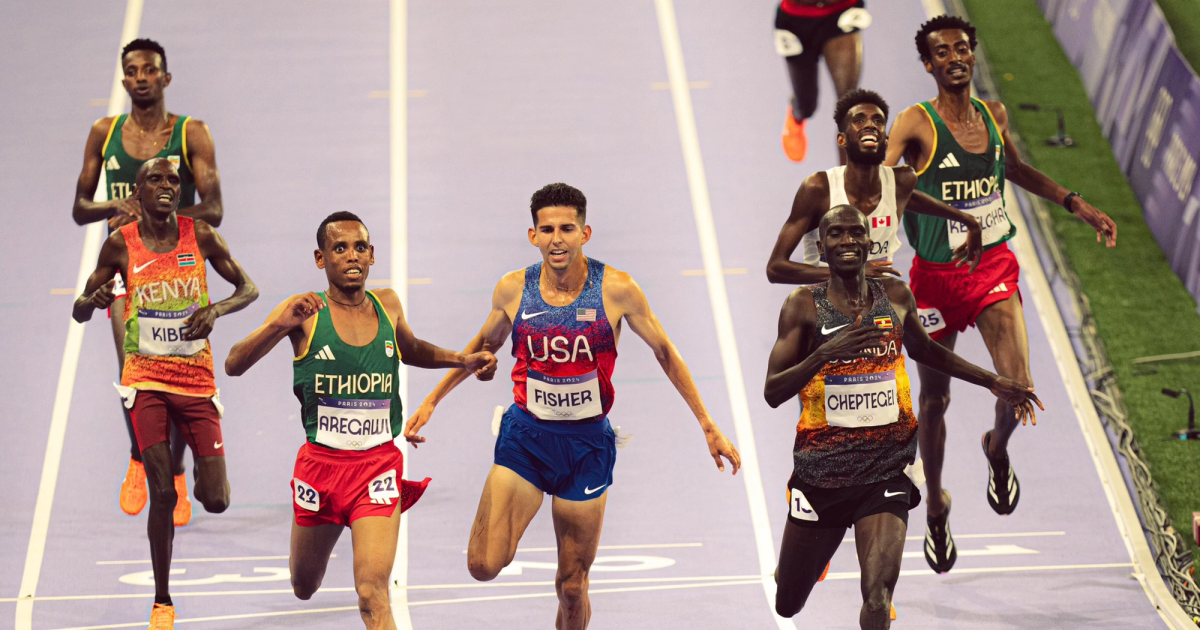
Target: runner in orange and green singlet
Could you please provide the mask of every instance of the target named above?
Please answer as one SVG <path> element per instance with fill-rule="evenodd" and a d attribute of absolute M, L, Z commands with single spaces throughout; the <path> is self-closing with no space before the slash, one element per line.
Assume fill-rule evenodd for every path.
<path fill-rule="evenodd" d="M 140 211 L 138 204 L 130 196 L 138 171 L 146 160 L 157 157 L 165 158 L 175 165 L 181 179 L 181 194 L 178 206 L 180 216 L 203 220 L 214 227 L 219 226 L 223 215 L 220 186 L 211 134 L 204 123 L 193 118 L 169 113 L 165 107 L 164 90 L 171 82 L 164 49 L 152 40 L 136 39 L 122 49 L 123 85 L 132 102 L 132 113 L 96 120 L 87 139 L 83 167 L 77 183 L 73 217 L 79 225 L 107 220 L 110 231 L 138 219 Z M 120 503 L 122 510 L 131 515 L 139 513 L 147 501 L 145 474 L 132 422 L 128 411 L 124 409 L 131 445 L 131 458 L 121 490 Z M 177 526 L 190 521 L 191 507 L 183 474 L 184 443 L 177 433 L 172 436 L 175 480 L 180 500 L 173 518 Z M 119 367 L 124 365 L 124 325 L 118 316 L 111 321 Z M 115 313 L 124 312 L 125 289 L 122 277 L 118 274 L 114 290 L 116 296 Z M 203 201 L 196 204 L 197 191 Z"/>
<path fill-rule="evenodd" d="M 1032 386 L 1025 325 L 1018 285 L 1019 269 L 1016 258 L 1006 243 L 1016 232 L 1005 207 L 1004 188 L 1009 181 L 1043 198 L 1060 204 L 1097 230 L 1097 239 L 1112 247 L 1116 244 L 1116 226 L 1106 215 L 1023 161 L 1009 135 L 1007 110 L 1002 103 L 970 98 L 976 41 L 975 28 L 961 18 L 941 15 L 922 25 L 915 38 L 918 54 L 939 88 L 937 97 L 901 111 L 890 133 L 886 164 L 895 165 L 902 158 L 918 172 L 918 188 L 932 197 L 973 215 L 982 226 L 985 252 L 973 274 L 951 262 L 951 252 L 966 236 L 959 227 L 934 217 L 906 215 L 903 224 L 916 253 L 910 273 L 910 285 L 919 309 L 920 323 L 934 340 L 952 350 L 958 333 L 977 325 L 990 351 L 996 372 L 1021 383 Z M 945 441 L 944 415 L 949 402 L 949 376 L 919 365 L 921 389 L 919 399 L 920 444 L 927 485 L 926 561 L 936 572 L 949 572 L 957 556 L 948 525 L 950 502 L 941 480 Z M 1020 497 L 1020 486 L 1008 458 L 1007 445 L 1018 423 L 1012 407 L 998 401 L 993 429 L 983 435 L 982 444 L 989 466 L 988 503 L 1000 515 L 1012 513 Z"/>
<path fill-rule="evenodd" d="M 155 157 L 140 167 L 132 193 L 141 217 L 110 235 L 102 247 L 97 266 L 74 305 L 73 316 L 78 323 L 88 321 L 96 308 L 109 308 L 113 303 L 116 274 L 124 275 L 130 297 L 126 301 L 123 318 L 127 332 L 121 393 L 131 414 L 150 489 L 148 528 L 156 593 L 149 626 L 155 630 L 172 629 L 175 615 L 168 587 L 174 530 L 173 513 L 178 499 L 167 438 L 172 425 L 181 427 L 195 460 L 195 495 L 208 512 L 221 513 L 229 506 L 230 492 L 225 470 L 224 443 L 220 428 L 221 405 L 218 400 L 208 336 L 217 317 L 241 310 L 258 296 L 257 288 L 234 259 L 221 236 L 206 221 L 177 216 L 182 180 L 171 160 Z M 206 262 L 236 289 L 229 298 L 210 304 L 206 279 Z"/>

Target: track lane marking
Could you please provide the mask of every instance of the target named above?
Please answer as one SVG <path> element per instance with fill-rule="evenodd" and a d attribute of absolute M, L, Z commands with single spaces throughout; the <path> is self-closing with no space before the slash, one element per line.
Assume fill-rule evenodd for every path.
<path fill-rule="evenodd" d="M 70 409 L 85 327 L 72 319 L 70 321 L 59 373 L 43 465 L 15 614 L 15 630 L 31 630 L 33 605 L 42 567 Z M 100 251 L 103 221 L 87 225 L 74 294 L 81 295 Z M 136 37 L 139 29 L 143 6 L 143 0 L 127 0 L 119 50 Z M 122 85 L 123 72 L 118 54 L 108 102 L 108 117 L 123 113 L 126 95 Z M 107 199 L 107 184 L 102 168 L 94 199 L 99 202 Z"/>

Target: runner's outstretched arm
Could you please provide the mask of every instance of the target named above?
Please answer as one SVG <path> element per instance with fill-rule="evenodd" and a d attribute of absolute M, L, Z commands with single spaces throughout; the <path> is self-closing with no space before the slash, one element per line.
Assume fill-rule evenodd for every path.
<path fill-rule="evenodd" d="M 307 335 L 303 332 L 303 324 L 327 304 L 315 293 L 294 295 L 275 307 L 263 324 L 231 348 L 225 363 L 225 373 L 230 376 L 240 376 L 267 354 L 285 337 L 290 337 L 293 344 L 294 356 L 300 356 L 306 352 Z"/>
<path fill-rule="evenodd" d="M 407 323 L 399 296 L 391 289 L 383 289 L 375 292 L 388 313 L 393 316 L 397 346 L 403 363 L 410 366 L 429 369 L 444 368 L 460 368 L 473 373 L 481 380 L 490 380 L 494 375 L 496 368 L 496 360 L 492 353 L 487 351 L 468 353 L 463 353 L 446 349 L 416 337 Z"/>
<path fill-rule="evenodd" d="M 493 353 L 502 348 L 512 329 L 512 320 L 508 311 L 508 307 L 519 303 L 524 283 L 524 269 L 505 274 L 493 291 L 492 308 L 480 332 L 471 340 L 463 351 L 464 354 L 486 351 Z M 419 430 L 429 422 L 437 404 L 449 394 L 454 388 L 468 377 L 469 373 L 465 369 L 452 369 L 428 395 L 407 422 L 404 433 L 405 438 L 416 447 L 427 439 L 418 435 Z"/>
<path fill-rule="evenodd" d="M 210 333 L 217 318 L 243 309 L 255 300 L 259 294 L 257 287 L 238 263 L 232 257 L 226 243 L 216 230 L 203 221 L 199 221 L 194 224 L 196 238 L 201 254 L 219 275 L 235 287 L 234 293 L 226 299 L 211 304 L 196 311 L 184 323 L 188 326 L 181 331 L 184 339 L 191 340 L 207 338 Z"/>
<path fill-rule="evenodd" d="M 74 302 L 72 315 L 74 320 L 81 323 L 89 321 L 95 309 L 109 307 L 114 299 L 113 291 L 115 275 L 124 268 L 127 260 L 127 250 L 121 232 L 115 232 L 103 243 L 95 271 L 90 275 L 83 292 Z"/>
<path fill-rule="evenodd" d="M 643 292 L 629 274 L 610 268 L 606 272 L 604 291 L 606 302 L 610 299 L 618 306 L 633 332 L 650 347 L 663 370 L 698 420 L 705 437 L 710 453 L 720 471 L 724 471 L 723 457 L 731 463 L 735 475 L 740 467 L 740 454 L 723 434 L 708 414 L 690 373 L 682 357 L 651 309 Z"/>
<path fill-rule="evenodd" d="M 1009 132 L 1007 111 L 1004 105 L 996 101 L 986 101 L 993 114 L 997 125 L 1001 130 L 1005 153 L 1005 171 L 1007 180 L 1020 186 L 1030 192 L 1056 204 L 1062 204 L 1071 191 L 1063 187 L 1031 165 L 1023 161 L 1015 144 L 1012 140 Z M 1106 214 L 1085 201 L 1081 196 L 1075 196 L 1071 200 L 1068 210 L 1097 231 L 1097 243 L 1102 242 L 1109 248 L 1116 246 L 1117 234 L 1117 226 Z"/>
<path fill-rule="evenodd" d="M 215 149 L 209 128 L 204 122 L 190 118 L 185 124 L 189 165 L 193 173 L 196 189 L 201 201 L 190 207 L 177 210 L 179 215 L 202 220 L 214 227 L 219 227 L 223 218 L 223 205 L 219 175 L 215 159 Z"/>
<path fill-rule="evenodd" d="M 990 389 L 999 399 L 1011 404 L 1023 424 L 1030 419 L 1036 426 L 1036 416 L 1033 408 L 1034 404 L 1045 410 L 1032 388 L 995 374 L 966 361 L 950 350 L 930 338 L 921 324 L 915 299 L 907 285 L 897 281 L 887 283 L 886 288 L 889 295 L 896 301 L 905 304 L 904 331 L 903 345 L 913 360 L 949 376 Z"/>

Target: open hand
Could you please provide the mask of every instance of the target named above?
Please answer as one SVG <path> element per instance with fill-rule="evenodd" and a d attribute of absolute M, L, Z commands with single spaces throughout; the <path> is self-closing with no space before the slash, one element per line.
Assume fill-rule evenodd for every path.
<path fill-rule="evenodd" d="M 725 468 L 722 456 L 734 467 L 732 473 L 735 476 L 741 465 L 740 453 L 715 425 L 711 429 L 705 430 L 705 436 L 710 454 L 713 458 L 719 471 L 724 472 Z"/>
<path fill-rule="evenodd" d="M 419 430 L 428 423 L 435 408 L 434 405 L 423 402 L 409 419 L 406 424 L 403 434 L 405 439 L 412 444 L 414 448 L 418 448 L 420 443 L 424 443 L 427 439 L 418 435 Z"/>
<path fill-rule="evenodd" d="M 898 277 L 902 276 L 901 272 L 893 268 L 891 261 L 869 261 L 865 268 L 866 277 L 871 278 Z"/>
<path fill-rule="evenodd" d="M 1036 415 L 1034 409 L 1034 403 L 1040 409 L 1044 411 L 1044 407 L 1038 398 L 1033 393 L 1033 388 L 1026 386 L 1004 377 L 998 376 L 991 386 L 990 389 L 997 398 L 1009 404 L 1013 407 L 1017 417 L 1024 426 L 1029 420 L 1036 427 Z"/>
<path fill-rule="evenodd" d="M 979 264 L 983 252 L 982 235 L 980 224 L 976 221 L 967 225 L 968 231 L 967 237 L 964 243 L 954 250 L 953 254 L 952 261 L 957 263 L 956 268 L 968 264 L 970 265 L 968 273 L 973 272 Z"/>
<path fill-rule="evenodd" d="M 861 315 L 840 333 L 824 344 L 817 350 L 823 354 L 827 362 L 837 360 L 845 361 L 876 356 L 874 349 L 882 348 L 881 339 L 887 334 L 885 330 L 872 325 L 863 325 Z"/>
<path fill-rule="evenodd" d="M 1097 233 L 1097 243 L 1103 242 L 1109 248 L 1115 247 L 1117 238 L 1117 226 L 1107 215 L 1076 195 L 1071 202 L 1075 214 L 1083 221 L 1094 228 Z"/>
<path fill-rule="evenodd" d="M 141 208 L 140 203 L 135 197 L 129 197 L 118 201 L 115 207 L 115 211 L 113 215 L 108 221 L 109 230 L 116 230 L 126 224 L 135 222 L 141 218 Z"/>

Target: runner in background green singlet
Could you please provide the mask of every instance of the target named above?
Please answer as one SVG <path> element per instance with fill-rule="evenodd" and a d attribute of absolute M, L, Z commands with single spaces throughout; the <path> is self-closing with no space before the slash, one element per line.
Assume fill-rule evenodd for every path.
<path fill-rule="evenodd" d="M 131 113 L 100 119 L 93 124 L 86 143 L 83 167 L 78 180 L 72 214 L 78 225 L 106 221 L 111 231 L 140 218 L 140 207 L 131 196 L 138 171 L 145 162 L 153 158 L 165 158 L 175 166 L 182 180 L 177 215 L 203 221 L 214 227 L 220 226 L 223 215 L 223 206 L 212 138 L 207 125 L 193 118 L 169 113 L 165 107 L 164 91 L 171 81 L 164 49 L 153 40 L 137 39 L 125 46 L 121 52 L 122 84 L 132 103 Z M 144 471 L 129 411 L 122 406 L 131 445 L 131 457 L 120 495 L 120 508 L 128 514 L 137 514 L 145 507 L 148 497 Z M 179 499 L 174 516 L 175 526 L 189 523 L 191 511 L 183 468 L 184 443 L 175 429 L 171 439 L 176 488 Z M 124 364 L 124 325 L 120 316 L 110 319 L 120 369 Z M 123 313 L 126 287 L 119 274 L 114 289 L 113 313 Z"/>
<path fill-rule="evenodd" d="M 977 43 L 976 29 L 960 17 L 941 15 L 923 24 L 914 38 L 924 69 L 937 83 L 937 97 L 912 106 L 900 113 L 890 133 L 886 164 L 895 165 L 901 159 L 918 170 L 920 191 L 976 216 L 982 226 L 985 251 L 973 273 L 954 265 L 950 252 L 962 235 L 943 221 L 906 214 L 905 229 L 916 252 L 909 278 L 920 322 L 932 339 L 953 350 L 958 333 L 977 325 L 992 356 L 997 374 L 1032 387 L 1027 336 L 1019 290 L 1019 264 L 1005 242 L 1016 233 L 1004 208 L 1003 191 L 1009 181 L 1031 193 L 1064 206 L 1097 231 L 1097 240 L 1114 247 L 1117 229 L 1108 216 L 1023 161 L 1008 132 L 1008 111 L 1001 102 L 973 99 L 970 95 Z M 924 555 L 931 568 L 940 574 L 951 570 L 958 556 L 949 530 L 950 496 L 941 483 L 946 439 L 945 415 L 950 399 L 950 378 L 934 370 L 920 366 L 919 440 L 927 487 L 927 523 Z M 1016 509 L 1021 487 L 1009 461 L 1008 442 L 1019 423 L 1011 406 L 997 403 L 993 428 L 981 438 L 989 475 L 985 498 L 996 513 L 1006 515 Z"/>

